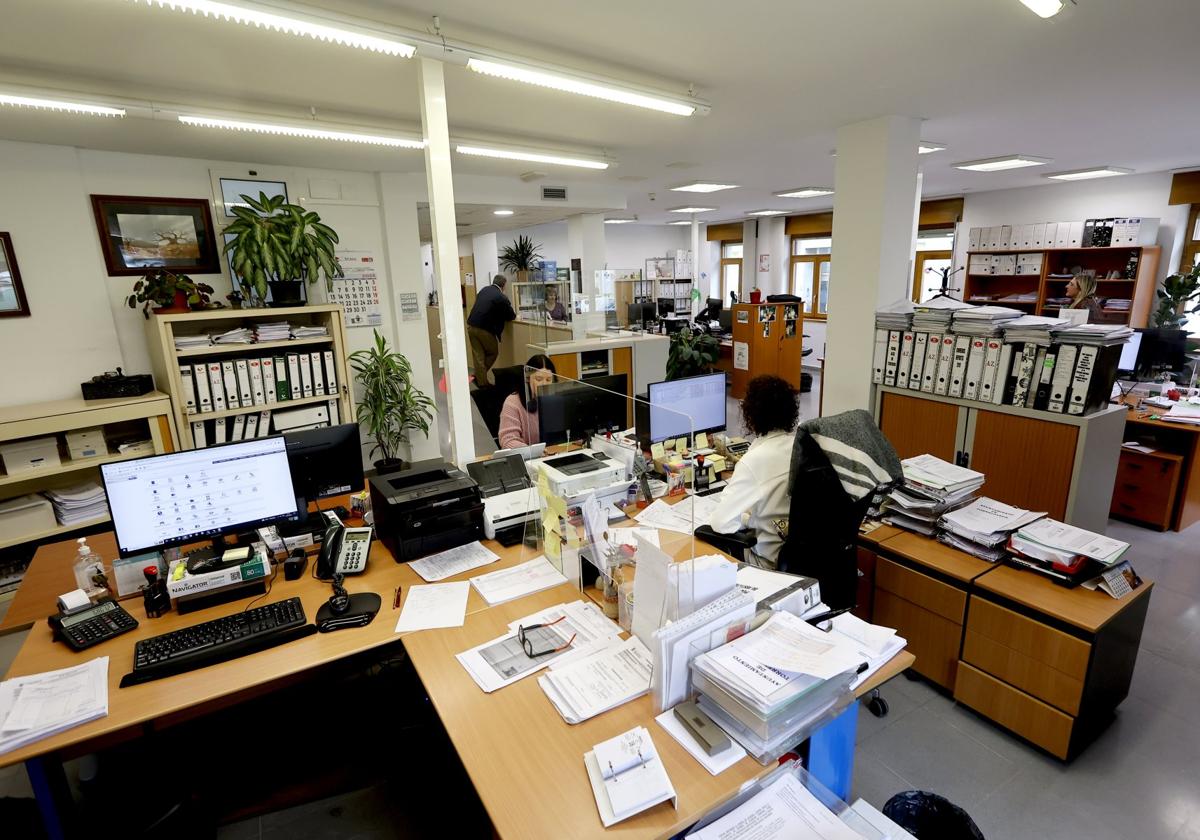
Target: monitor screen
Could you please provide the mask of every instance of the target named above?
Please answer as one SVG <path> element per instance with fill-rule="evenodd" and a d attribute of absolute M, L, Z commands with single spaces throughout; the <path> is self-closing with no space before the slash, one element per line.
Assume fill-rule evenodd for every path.
<path fill-rule="evenodd" d="M 726 374 L 724 372 L 650 384 L 648 395 L 650 405 L 649 414 L 651 443 L 668 439 L 688 436 L 694 433 L 724 429 L 726 424 Z"/>
<path fill-rule="evenodd" d="M 1134 332 L 1129 338 L 1122 349 L 1118 365 L 1118 371 L 1131 374 L 1135 372 L 1137 367 L 1137 359 L 1139 354 L 1142 338 L 1142 333 L 1138 332 Z"/>
<path fill-rule="evenodd" d="M 100 465 L 119 550 L 122 557 L 164 547 L 198 541 L 297 517 L 297 505 L 283 436 L 263 438 Z"/>
<path fill-rule="evenodd" d="M 1138 373 L 1149 376 L 1166 371 L 1176 372 L 1183 370 L 1187 364 L 1186 347 L 1187 333 L 1179 329 L 1147 328 L 1140 331 L 1141 338 L 1137 361 Z"/>
<path fill-rule="evenodd" d="M 328 427 L 286 432 L 284 436 L 294 490 L 305 502 L 362 491 L 365 482 L 362 460 L 362 451 L 359 427 L 355 422 Z"/>
<path fill-rule="evenodd" d="M 569 381 L 555 384 L 541 391 L 538 398 L 538 421 L 541 441 L 550 444 L 579 439 L 584 432 L 618 428 L 624 428 L 627 424 L 630 401 L 627 395 L 627 374 L 615 374 L 605 376 L 587 377 L 587 385 Z"/>

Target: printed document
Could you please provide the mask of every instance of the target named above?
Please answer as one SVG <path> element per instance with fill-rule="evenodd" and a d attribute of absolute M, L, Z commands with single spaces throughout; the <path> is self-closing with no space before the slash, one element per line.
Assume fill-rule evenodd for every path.
<path fill-rule="evenodd" d="M 862 840 L 862 836 L 841 821 L 803 785 L 795 775 L 786 773 L 752 798 L 719 819 L 688 835 L 688 840 Z"/>
<path fill-rule="evenodd" d="M 822 679 L 828 679 L 850 670 L 855 670 L 863 661 L 849 639 L 843 639 L 821 631 L 790 613 L 779 612 L 773 614 L 762 626 L 731 645 L 742 656 L 756 660 L 769 668 L 792 674 L 803 674 Z"/>
<path fill-rule="evenodd" d="M 981 497 L 965 507 L 946 513 L 943 518 L 958 527 L 981 534 L 991 534 L 1015 530 L 1041 517 L 1045 516 L 1045 512 L 1033 512 L 996 501 L 986 497 Z"/>
<path fill-rule="evenodd" d="M 563 664 L 555 663 L 538 681 L 544 692 L 567 722 L 574 725 L 641 696 L 649 691 L 653 663 L 649 650 L 634 636 L 622 642 L 613 639 L 607 647 L 586 657 Z"/>
<path fill-rule="evenodd" d="M 463 626 L 470 584 L 466 582 L 410 586 L 401 613 L 396 625 L 395 632 Z"/>
<path fill-rule="evenodd" d="M 428 582 L 437 582 L 449 577 L 498 561 L 500 557 L 478 542 L 474 542 L 451 549 L 412 562 L 408 565 Z"/>
<path fill-rule="evenodd" d="M 720 504 L 721 494 L 714 494 L 706 497 L 688 496 L 673 504 L 668 504 L 659 498 L 635 516 L 638 522 L 642 526 L 674 531 L 690 535 L 697 526 L 706 524 Z"/>
<path fill-rule="evenodd" d="M 44 673 L 10 679 L 0 683 L 0 754 L 7 752 L 108 714 L 108 657 L 100 657 L 80 665 Z"/>
<path fill-rule="evenodd" d="M 1129 547 L 1128 543 L 1114 539 L 1051 519 L 1043 519 L 1020 529 L 1020 536 L 1053 548 L 1085 556 L 1104 563 L 1115 562 Z"/>
<path fill-rule="evenodd" d="M 523 564 L 470 578 L 470 582 L 489 605 L 493 606 L 559 585 L 567 583 L 567 579 L 543 556 L 538 557 Z"/>

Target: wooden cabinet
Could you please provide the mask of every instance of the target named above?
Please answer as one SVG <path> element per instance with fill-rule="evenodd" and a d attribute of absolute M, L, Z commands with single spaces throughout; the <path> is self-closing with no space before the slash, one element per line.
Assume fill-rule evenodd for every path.
<path fill-rule="evenodd" d="M 731 385 L 731 395 L 738 400 L 744 397 L 747 384 L 758 375 L 775 375 L 781 377 L 799 392 L 801 383 L 803 318 L 801 304 L 736 304 L 733 308 L 733 356 L 734 362 Z M 738 368 L 739 347 L 746 346 L 747 362 L 744 368 Z"/>
<path fill-rule="evenodd" d="M 1166 452 L 1144 453 L 1122 448 L 1114 490 L 1110 514 L 1114 517 L 1131 520 L 1164 530 L 1170 527 L 1185 460 L 1183 455 Z"/>
<path fill-rule="evenodd" d="M 902 459 L 925 453 L 983 472 L 987 480 L 981 492 L 990 498 L 1032 510 L 1046 511 L 1051 517 L 1103 534 L 1106 529 L 1125 421 L 1125 409 L 1114 406 L 1085 416 L 1063 415 L 1004 405 L 994 405 L 944 397 L 887 386 L 876 386 L 875 419 Z"/>

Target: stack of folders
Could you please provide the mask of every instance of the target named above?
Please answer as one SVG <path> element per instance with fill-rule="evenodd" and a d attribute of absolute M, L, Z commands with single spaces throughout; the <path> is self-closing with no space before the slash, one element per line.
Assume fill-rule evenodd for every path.
<path fill-rule="evenodd" d="M 242 327 L 238 327 L 213 336 L 211 341 L 215 344 L 229 344 L 252 343 L 254 339 L 253 333 L 250 329 Z"/>
<path fill-rule="evenodd" d="M 285 321 L 280 322 L 258 323 L 254 325 L 255 340 L 258 342 L 277 341 L 284 341 L 289 339 L 290 335 L 290 325 Z"/>
<path fill-rule="evenodd" d="M 1129 547 L 1128 543 L 1123 542 L 1048 518 L 1043 518 L 1024 526 L 1010 536 L 1007 547 L 1011 553 L 1009 561 L 1012 565 L 1041 574 L 1062 586 L 1073 587 L 1100 574 L 1117 563 Z"/>
<path fill-rule="evenodd" d="M 1200 404 L 1189 399 L 1174 403 L 1166 414 L 1160 415 L 1159 420 L 1190 425 L 1200 425 Z"/>
<path fill-rule="evenodd" d="M 653 655 L 652 687 L 656 707 L 665 710 L 673 707 L 687 698 L 688 688 L 689 664 L 695 656 L 724 644 L 745 631 L 756 611 L 754 594 L 737 588 L 687 616 L 652 631 L 648 645 Z"/>
<path fill-rule="evenodd" d="M 1005 546 L 1010 535 L 1022 527 L 1043 517 L 1045 512 L 1034 512 L 1008 505 L 986 497 L 982 497 L 958 509 L 945 514 L 939 521 L 939 541 L 984 560 L 998 562 L 1006 557 Z"/>
<path fill-rule="evenodd" d="M 175 350 L 183 350 L 209 346 L 212 344 L 211 337 L 206 334 L 196 334 L 192 335 L 176 335 L 174 339 Z"/>
<path fill-rule="evenodd" d="M 291 337 L 294 339 L 324 337 L 328 335 L 328 331 L 326 327 L 322 325 L 295 325 L 290 328 Z"/>
<path fill-rule="evenodd" d="M 108 514 L 107 500 L 104 488 L 96 481 L 86 481 L 75 485 L 45 491 L 45 496 L 51 501 L 57 521 L 62 525 L 69 526 L 83 522 L 95 520 Z"/>
<path fill-rule="evenodd" d="M 879 309 L 876 313 L 876 332 L 874 353 L 873 380 L 876 384 L 884 383 L 895 384 L 896 368 L 899 360 L 900 336 L 907 332 L 911 333 L 914 305 L 912 301 L 905 299 Z"/>
<path fill-rule="evenodd" d="M 852 684 L 870 662 L 859 653 L 857 642 L 838 633 L 821 631 L 788 612 L 773 613 L 760 627 L 731 642 L 696 657 L 692 664 L 692 680 L 700 708 L 765 766 L 804 739 L 806 734 L 853 702 Z"/>
<path fill-rule="evenodd" d="M 881 519 L 889 524 L 928 536 L 935 536 L 940 516 L 971 501 L 985 480 L 984 474 L 955 465 L 927 454 L 903 460 L 904 484 L 890 492 L 880 506 Z"/>

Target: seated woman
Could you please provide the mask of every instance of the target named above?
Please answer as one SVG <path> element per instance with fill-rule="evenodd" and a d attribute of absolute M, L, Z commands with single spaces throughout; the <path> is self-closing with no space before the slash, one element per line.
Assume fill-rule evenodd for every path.
<path fill-rule="evenodd" d="M 757 376 L 749 382 L 741 407 L 744 425 L 756 438 L 739 461 L 721 496 L 720 504 L 708 523 L 715 532 L 729 534 L 748 526 L 755 531 L 757 542 L 753 551 L 765 567 L 773 568 L 787 533 L 790 502 L 788 483 L 794 437 L 792 433 L 798 419 L 798 396 L 787 382 L 776 376 Z"/>
<path fill-rule="evenodd" d="M 552 285 L 547 285 L 545 289 L 544 308 L 545 317 L 549 320 L 560 321 L 567 321 L 567 314 L 564 306 L 558 298 L 558 290 L 556 286 Z"/>
<path fill-rule="evenodd" d="M 525 393 L 516 392 L 508 396 L 502 407 L 498 435 L 500 446 L 505 449 L 532 445 L 541 442 L 537 412 L 537 393 L 540 388 L 553 383 L 556 371 L 553 362 L 545 355 L 537 354 L 528 359 L 525 369 Z"/>
<path fill-rule="evenodd" d="M 1097 296 L 1098 284 L 1095 276 L 1084 274 L 1076 274 L 1069 282 L 1066 288 L 1066 295 L 1073 299 L 1068 309 L 1086 309 L 1088 313 L 1088 323 L 1099 323 L 1102 319 L 1102 306 Z"/>

